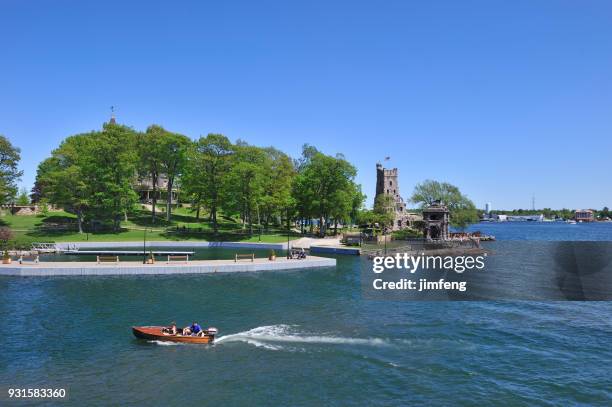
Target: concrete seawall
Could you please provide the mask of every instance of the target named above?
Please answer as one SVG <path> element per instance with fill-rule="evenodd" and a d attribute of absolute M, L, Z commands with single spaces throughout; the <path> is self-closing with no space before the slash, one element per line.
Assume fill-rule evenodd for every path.
<path fill-rule="evenodd" d="M 355 255 L 360 255 L 361 251 L 360 247 L 331 246 L 310 246 L 310 253 L 325 253 L 334 254 Z"/>
<path fill-rule="evenodd" d="M 336 266 L 336 259 L 312 256 L 302 260 L 279 258 L 274 262 L 264 258 L 256 259 L 252 262 L 248 260 L 240 260 L 236 263 L 232 260 L 200 260 L 185 262 L 172 262 L 168 263 L 161 261 L 154 264 L 146 264 L 128 261 L 116 263 L 106 263 L 98 264 L 94 262 L 52 262 L 0 265 L 0 276 L 93 276 L 116 275 L 150 275 L 230 273 L 268 271 L 293 270 Z"/>
<path fill-rule="evenodd" d="M 287 243 L 269 243 L 247 242 L 219 242 L 197 241 L 146 241 L 147 248 L 152 247 L 191 247 L 195 248 L 214 247 L 237 248 L 266 249 L 283 250 L 287 248 Z M 119 242 L 95 242 L 64 242 L 56 244 L 58 248 L 65 250 L 73 248 L 137 248 L 142 249 L 143 245 L 143 241 Z"/>

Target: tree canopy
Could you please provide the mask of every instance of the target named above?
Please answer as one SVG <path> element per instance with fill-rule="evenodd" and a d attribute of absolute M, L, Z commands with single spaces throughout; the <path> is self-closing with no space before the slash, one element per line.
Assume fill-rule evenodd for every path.
<path fill-rule="evenodd" d="M 10 141 L 4 136 L 0 134 L 0 204 L 5 204 L 14 199 L 17 192 L 17 183 L 22 175 L 24 173 L 18 169 L 18 164 L 20 160 L 20 149 L 12 145 Z"/>
<path fill-rule="evenodd" d="M 428 180 L 416 185 L 410 201 L 425 207 L 431 205 L 438 200 L 448 207 L 450 214 L 450 221 L 452 226 L 462 229 L 466 228 L 469 224 L 478 222 L 479 219 L 477 210 L 473 202 L 466 196 L 461 193 L 459 188 L 449 183 L 431 180 Z"/>
<path fill-rule="evenodd" d="M 356 169 L 341 155 L 331 156 L 321 153 L 314 146 L 305 145 L 301 159 L 295 161 L 277 148 L 253 146 L 239 139 L 235 144 L 222 134 L 210 134 L 201 137 L 195 142 L 180 134 L 169 131 L 158 125 L 150 125 L 145 132 L 139 133 L 128 127 L 109 122 L 102 130 L 68 137 L 39 165 L 31 199 L 38 201 L 45 200 L 75 214 L 80 231 L 84 231 L 84 225 L 110 224 L 117 231 L 122 220 L 134 213 L 138 197 L 136 191 L 144 186 L 153 190 L 149 200 L 153 223 L 155 218 L 162 177 L 165 182 L 166 219 L 170 220 L 172 209 L 171 196 L 179 186 L 181 202 L 189 202 L 199 218 L 201 209 L 206 210 L 216 234 L 219 227 L 218 213 L 239 219 L 243 229 L 252 234 L 256 225 L 263 229 L 299 218 L 303 225 L 315 218 L 319 220 L 319 234 L 324 235 L 329 227 L 354 222 L 365 199 L 360 186 L 355 183 Z"/>

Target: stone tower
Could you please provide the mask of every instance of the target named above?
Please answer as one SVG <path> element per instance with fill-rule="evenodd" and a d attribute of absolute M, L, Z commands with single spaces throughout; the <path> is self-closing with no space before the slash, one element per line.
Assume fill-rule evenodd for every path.
<path fill-rule="evenodd" d="M 376 166 L 377 172 L 376 196 L 382 194 L 390 196 L 393 198 L 395 216 L 392 230 L 398 230 L 403 228 L 409 226 L 413 215 L 406 212 L 406 205 L 403 199 L 400 195 L 398 177 L 399 179 L 398 168 L 386 169 L 378 162 Z"/>

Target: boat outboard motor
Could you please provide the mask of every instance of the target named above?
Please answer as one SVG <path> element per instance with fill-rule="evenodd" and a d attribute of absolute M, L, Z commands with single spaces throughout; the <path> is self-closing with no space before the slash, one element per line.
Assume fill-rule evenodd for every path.
<path fill-rule="evenodd" d="M 218 333 L 218 329 L 214 327 L 210 327 L 206 329 L 206 334 L 212 336 L 214 340 L 214 336 Z"/>

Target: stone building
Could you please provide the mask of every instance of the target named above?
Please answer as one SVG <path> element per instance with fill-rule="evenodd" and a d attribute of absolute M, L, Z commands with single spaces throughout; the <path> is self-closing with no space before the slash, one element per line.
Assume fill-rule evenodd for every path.
<path fill-rule="evenodd" d="M 406 204 L 400 194 L 399 185 L 399 177 L 397 168 L 390 169 L 386 169 L 378 162 L 376 166 L 377 172 L 376 196 L 383 194 L 392 197 L 392 201 L 394 202 L 394 220 L 392 230 L 397 230 L 411 226 L 413 221 L 420 220 L 420 217 L 416 214 L 407 212 L 406 208 Z"/>
<path fill-rule="evenodd" d="M 424 228 L 423 232 L 424 236 L 427 240 L 446 240 L 449 236 L 449 210 L 439 199 L 427 207 L 423 209 L 423 216 Z"/>

